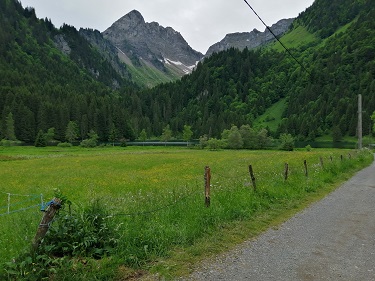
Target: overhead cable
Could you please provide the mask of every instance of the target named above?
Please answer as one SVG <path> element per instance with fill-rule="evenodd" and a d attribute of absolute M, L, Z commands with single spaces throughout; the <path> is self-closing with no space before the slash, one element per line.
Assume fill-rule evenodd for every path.
<path fill-rule="evenodd" d="M 262 19 L 248 2 L 249 1 L 245 0 L 244 1 L 248 6 L 254 13 L 256 15 L 266 28 L 275 38 L 288 53 L 307 73 L 311 75 L 311 74 L 303 65 L 291 52 L 280 40 L 274 33 L 271 29 Z"/>

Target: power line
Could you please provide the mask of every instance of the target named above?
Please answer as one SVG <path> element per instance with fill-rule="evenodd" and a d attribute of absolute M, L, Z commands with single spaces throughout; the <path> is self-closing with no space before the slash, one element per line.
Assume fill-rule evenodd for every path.
<path fill-rule="evenodd" d="M 311 74 L 303 65 L 291 52 L 280 40 L 274 33 L 271 29 L 262 19 L 248 2 L 249 1 L 245 0 L 244 1 L 248 6 L 254 13 L 256 15 L 266 28 L 275 38 L 288 53 L 307 73 L 311 75 Z"/>

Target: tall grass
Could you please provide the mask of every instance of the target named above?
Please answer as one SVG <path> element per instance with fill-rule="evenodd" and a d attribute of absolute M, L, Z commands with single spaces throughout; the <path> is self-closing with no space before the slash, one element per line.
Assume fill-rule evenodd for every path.
<path fill-rule="evenodd" d="M 99 214 L 105 213 L 117 242 L 115 250 L 111 252 L 111 257 L 98 260 L 85 258 L 85 264 L 78 260 L 72 264 L 70 270 L 64 269 L 64 274 L 55 276 L 55 280 L 107 280 L 119 274 L 118 270 L 124 266 L 134 268 L 143 268 L 163 257 L 168 258 L 171 254 L 171 250 L 178 248 L 186 249 L 205 237 L 209 237 L 234 222 L 251 220 L 255 216 L 267 211 L 293 207 L 310 194 L 327 185 L 343 179 L 341 175 L 354 172 L 372 162 L 372 154 L 363 152 L 359 153 L 346 150 L 321 150 L 289 152 L 271 151 L 217 151 L 191 150 L 183 148 L 106 148 L 87 150 L 74 148 L 62 149 L 9 148 L 0 150 L 0 207 L 6 204 L 6 193 L 42 194 L 47 198 L 53 197 L 53 189 L 57 188 L 74 203 L 72 207 L 78 213 L 100 198 L 102 208 L 91 208 Z M 22 250 L 28 248 L 41 216 L 36 208 L 0 217 L 0 263 L 8 262 L 17 257 Z M 210 166 L 212 172 L 211 187 L 211 207 L 207 208 L 204 204 L 204 187 L 203 172 L 206 165 Z M 252 189 L 248 168 L 250 163 L 253 167 L 257 183 L 257 192 Z M 287 161 L 290 171 L 288 181 L 284 181 L 284 165 Z M 304 173 L 303 160 L 307 160 L 309 171 L 307 178 Z M 319 157 L 324 158 L 324 168 L 320 164 Z M 59 217 L 66 215 L 67 210 L 63 210 Z M 91 268 L 92 274 L 87 273 L 87 267 Z M 350 152 L 352 159 L 347 158 Z M 341 154 L 345 158 L 341 162 Z"/>

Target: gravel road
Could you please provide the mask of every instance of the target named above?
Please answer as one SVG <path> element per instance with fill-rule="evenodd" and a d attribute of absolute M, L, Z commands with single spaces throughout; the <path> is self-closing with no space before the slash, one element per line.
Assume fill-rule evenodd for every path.
<path fill-rule="evenodd" d="M 227 254 L 218 257 L 213 261 L 203 263 L 187 280 L 254 280 L 258 281 L 269 280 L 301 280 L 305 281 L 314 280 L 359 280 L 363 281 L 375 280 L 375 162 L 371 166 L 361 171 L 335 191 L 322 200 L 312 205 L 283 224 L 277 229 L 270 229 L 256 239 L 243 243 Z"/>

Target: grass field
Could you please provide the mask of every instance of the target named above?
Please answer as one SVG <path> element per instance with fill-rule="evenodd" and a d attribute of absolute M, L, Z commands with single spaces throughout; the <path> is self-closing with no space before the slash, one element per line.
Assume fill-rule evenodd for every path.
<path fill-rule="evenodd" d="M 151 272 L 168 279 L 179 275 L 188 273 L 194 263 L 205 257 L 222 251 L 248 237 L 257 234 L 292 212 L 298 210 L 313 199 L 324 195 L 356 171 L 372 162 L 372 153 L 359 153 L 347 150 L 320 150 L 287 152 L 232 150 L 212 151 L 183 148 L 108 147 L 91 149 L 69 148 L 0 147 L 0 275 L 5 272 L 1 265 L 12 260 L 29 247 L 42 215 L 38 206 L 42 194 L 45 201 L 54 197 L 54 189 L 58 189 L 73 202 L 72 208 L 79 213 L 97 199 L 101 202 L 100 212 L 105 210 L 106 230 L 111 229 L 117 246 L 100 259 L 79 255 L 72 258 L 73 262 L 62 268 L 55 266 L 49 274 L 54 274 L 53 280 L 122 280 L 138 272 Z M 212 170 L 211 191 L 211 207 L 204 206 L 204 168 L 207 164 Z M 30 266 L 21 273 L 13 273 L 24 276 L 36 274 L 35 262 L 30 259 Z M 248 167 L 251 163 L 257 182 L 257 192 L 252 189 Z M 65 208 L 50 229 L 60 224 L 59 217 L 70 218 Z M 284 164 L 289 163 L 290 171 L 288 181 L 284 179 Z M 304 172 L 303 160 L 308 162 L 308 178 Z M 324 168 L 320 163 L 320 156 L 324 162 Z M 12 213 L 7 215 L 9 205 Z M 21 210 L 32 205 L 31 209 Z"/>

